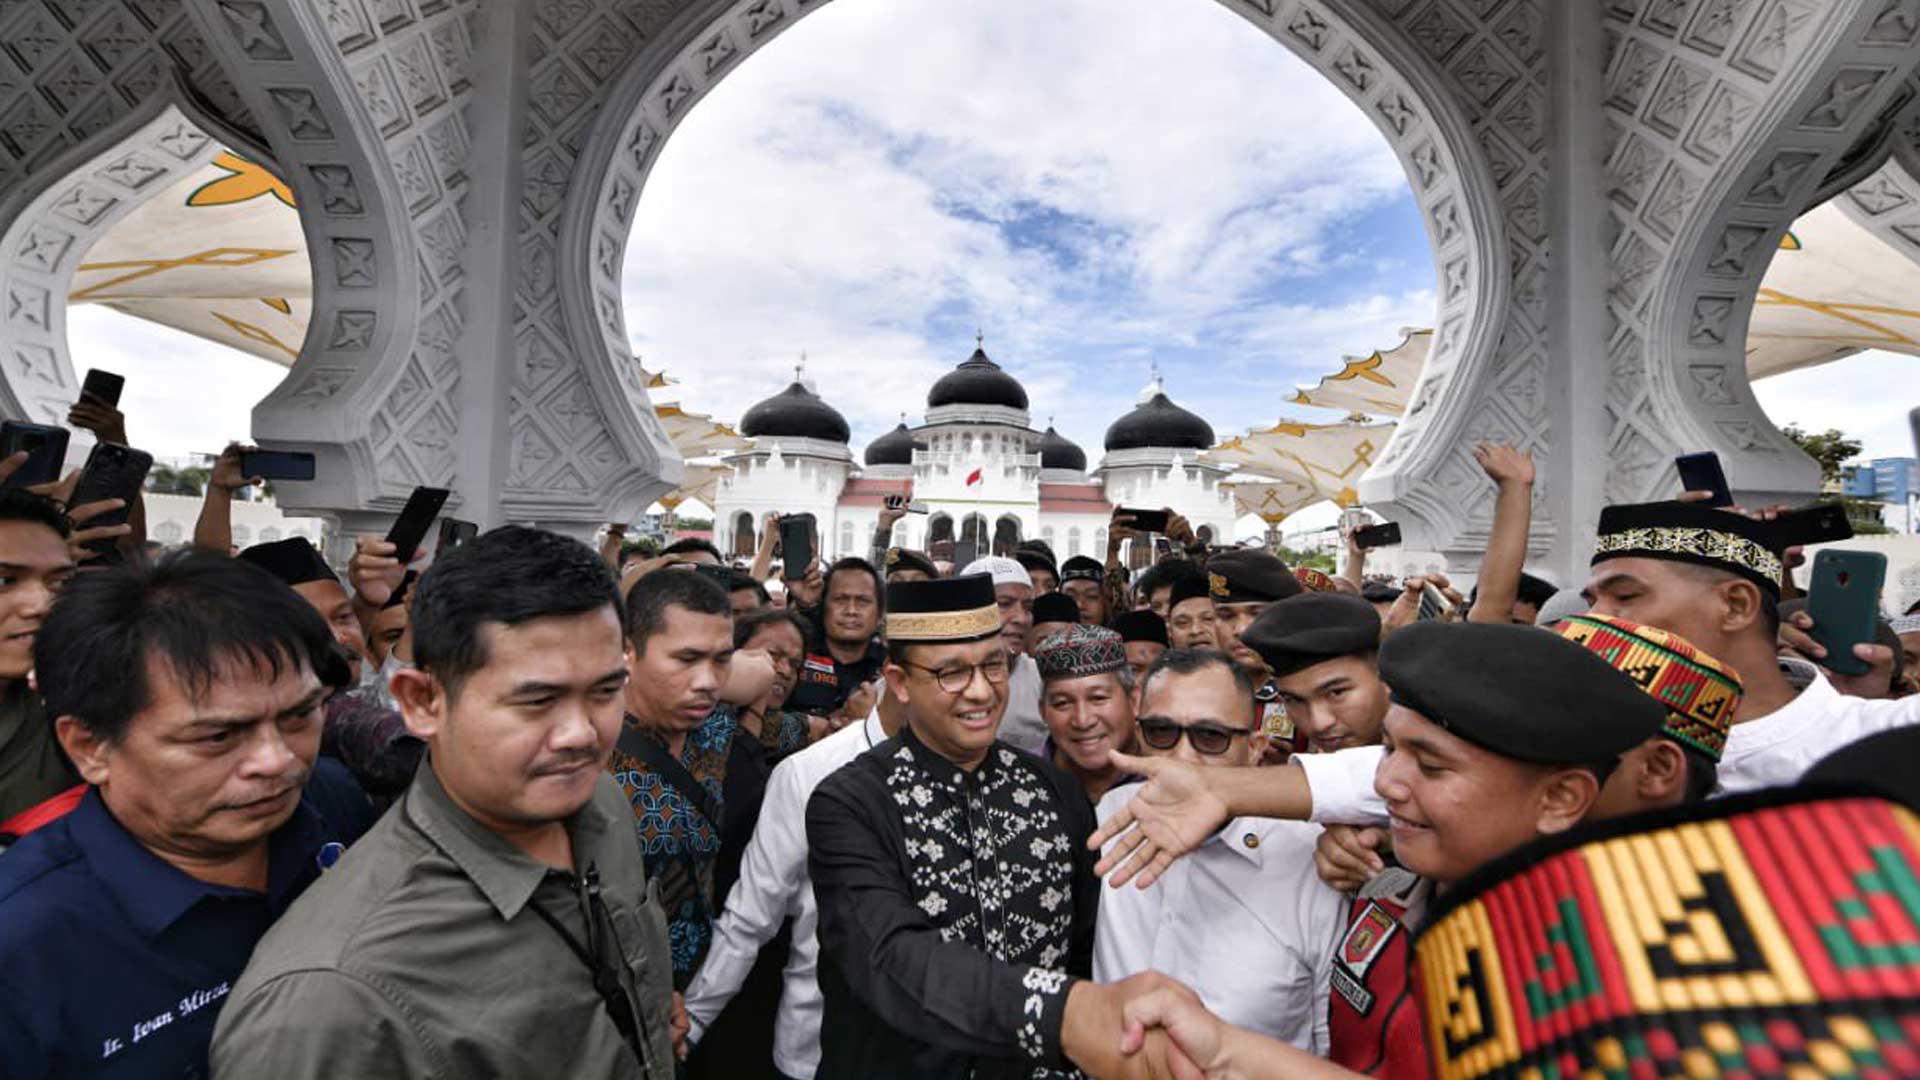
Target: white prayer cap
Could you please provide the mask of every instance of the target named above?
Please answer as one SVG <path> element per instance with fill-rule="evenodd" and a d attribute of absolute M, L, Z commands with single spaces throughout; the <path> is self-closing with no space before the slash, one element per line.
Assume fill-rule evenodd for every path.
<path fill-rule="evenodd" d="M 977 559 L 965 567 L 959 576 L 978 574 L 986 574 L 991 576 L 994 586 L 1011 585 L 1022 585 L 1031 588 L 1033 584 L 1030 573 L 1024 566 L 1014 559 L 996 556 L 986 556 Z"/>

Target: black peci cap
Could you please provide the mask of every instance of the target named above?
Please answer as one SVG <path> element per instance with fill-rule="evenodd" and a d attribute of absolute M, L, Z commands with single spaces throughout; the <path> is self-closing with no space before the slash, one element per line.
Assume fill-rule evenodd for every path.
<path fill-rule="evenodd" d="M 1033 625 L 1052 623 L 1080 623 L 1079 605 L 1069 596 L 1063 593 L 1054 592 L 1043 594 L 1033 600 Z"/>
<path fill-rule="evenodd" d="M 266 570 L 290 586 L 321 580 L 338 582 L 339 578 L 305 537 L 296 536 L 281 540 L 252 546 L 239 553 L 238 558 Z"/>
<path fill-rule="evenodd" d="M 1546 765 L 1584 765 L 1608 761 L 1662 731 L 1668 709 L 1600 656 L 1556 634 L 1541 633 L 1537 628 L 1507 624 L 1417 622 L 1387 637 L 1380 651 L 1380 672 L 1395 702 L 1474 744 L 1512 759 Z"/>
<path fill-rule="evenodd" d="M 962 643 L 983 639 L 1000 633 L 1002 622 L 991 577 L 983 573 L 946 579 L 889 583 L 886 590 L 885 636 L 890 643 Z"/>
<path fill-rule="evenodd" d="M 1170 645 L 1165 620 L 1150 609 L 1140 609 L 1125 613 L 1112 622 L 1113 629 L 1120 634 L 1124 642 L 1144 641 L 1157 643 L 1163 646 Z"/>

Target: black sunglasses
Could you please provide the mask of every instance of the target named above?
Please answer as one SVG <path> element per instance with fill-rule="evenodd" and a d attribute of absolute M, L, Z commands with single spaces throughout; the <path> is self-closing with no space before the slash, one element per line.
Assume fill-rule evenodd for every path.
<path fill-rule="evenodd" d="M 1231 745 L 1234 738 L 1251 734 L 1253 729 L 1228 728 L 1206 722 L 1185 726 L 1165 717 L 1141 717 L 1137 722 L 1142 740 L 1151 748 L 1162 751 L 1175 749 L 1184 734 L 1197 753 L 1208 756 L 1215 756 L 1225 753 Z"/>

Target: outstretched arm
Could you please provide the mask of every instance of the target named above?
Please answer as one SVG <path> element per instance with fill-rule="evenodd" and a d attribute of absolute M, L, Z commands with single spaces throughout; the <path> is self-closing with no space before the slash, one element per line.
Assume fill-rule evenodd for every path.
<path fill-rule="evenodd" d="M 1528 547 L 1534 468 L 1531 456 L 1510 446 L 1485 443 L 1476 444 L 1473 455 L 1498 488 L 1491 538 L 1481 564 L 1477 597 L 1468 617 L 1469 622 L 1510 623 Z"/>

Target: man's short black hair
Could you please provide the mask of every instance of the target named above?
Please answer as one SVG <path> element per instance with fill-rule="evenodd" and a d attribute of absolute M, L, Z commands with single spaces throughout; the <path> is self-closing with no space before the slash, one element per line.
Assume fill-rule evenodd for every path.
<path fill-rule="evenodd" d="M 15 488 L 0 488 L 0 521 L 17 521 L 44 525 L 64 539 L 71 535 L 71 523 L 59 504 L 44 496 Z"/>
<path fill-rule="evenodd" d="M 771 604 L 771 596 L 764 584 L 745 572 L 735 571 L 727 586 L 728 593 L 751 590 L 755 593 L 757 604 L 760 608 L 768 608 Z"/>
<path fill-rule="evenodd" d="M 351 679 L 349 665 L 321 614 L 288 586 L 256 566 L 215 553 L 190 549 L 168 554 L 152 562 L 130 561 L 76 576 L 63 590 L 37 633 L 34 646 L 35 673 L 50 717 L 70 715 L 102 741 L 113 743 L 122 738 L 133 717 L 151 705 L 155 691 L 148 678 L 148 659 L 159 657 L 190 697 L 199 698 L 238 660 L 260 675 L 276 679 L 289 670 L 310 669 L 326 687 L 343 688 Z"/>
<path fill-rule="evenodd" d="M 799 634 L 803 645 L 812 638 L 813 631 L 809 620 L 792 609 L 767 607 L 738 616 L 735 620 L 734 631 L 734 644 L 736 649 L 745 647 L 755 634 L 768 627 L 779 624 L 791 625 Z"/>
<path fill-rule="evenodd" d="M 848 556 L 835 561 L 827 570 L 822 583 L 822 604 L 831 593 L 833 580 L 836 575 L 849 572 L 865 573 L 873 581 L 876 597 L 876 603 L 884 615 L 884 610 L 886 586 L 881 574 L 867 559 L 857 556 Z"/>
<path fill-rule="evenodd" d="M 1142 675 L 1139 686 L 1140 702 L 1144 707 L 1147 692 L 1155 678 L 1163 673 L 1186 675 L 1217 667 L 1227 670 L 1232 677 L 1240 696 L 1245 699 L 1250 712 L 1254 712 L 1254 698 L 1255 688 L 1246 670 L 1224 653 L 1210 649 L 1168 649 L 1152 662 Z"/>
<path fill-rule="evenodd" d="M 1682 796 L 1687 804 L 1703 802 L 1711 795 L 1718 783 L 1718 762 L 1692 746 L 1670 739 L 1682 748 L 1688 775 Z"/>
<path fill-rule="evenodd" d="M 665 629 L 668 609 L 678 607 L 696 614 L 732 616 L 728 591 L 708 575 L 673 567 L 662 567 L 643 576 L 633 585 L 627 596 L 626 617 L 629 639 L 637 650 L 644 652 L 648 640 Z"/>
<path fill-rule="evenodd" d="M 522 526 L 502 526 L 437 559 L 419 581 L 409 608 L 415 666 L 437 678 L 450 695 L 456 695 L 463 680 L 489 662 L 481 632 L 488 623 L 512 626 L 541 617 L 582 615 L 610 606 L 620 615 L 618 587 L 608 565 L 583 543 L 551 532 Z"/>
<path fill-rule="evenodd" d="M 727 561 L 718 548 L 711 541 L 697 537 L 683 537 L 661 550 L 660 555 L 681 555 L 702 552 L 712 555 L 716 560 L 723 564 Z"/>

